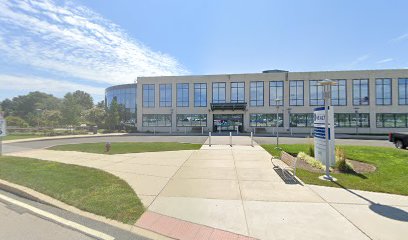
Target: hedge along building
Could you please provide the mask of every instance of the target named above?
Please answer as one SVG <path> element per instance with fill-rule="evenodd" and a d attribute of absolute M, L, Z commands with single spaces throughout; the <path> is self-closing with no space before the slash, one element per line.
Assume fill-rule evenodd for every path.
<path fill-rule="evenodd" d="M 277 70 L 267 71 L 262 73 L 246 74 L 186 76 L 138 77 L 136 98 L 137 106 L 137 125 L 138 131 L 177 132 L 205 131 L 235 131 L 236 127 L 242 132 L 274 132 L 278 123 L 280 132 L 289 131 L 296 133 L 309 133 L 313 125 L 313 108 L 324 105 L 323 94 L 323 87 L 319 85 L 319 81 L 326 79 L 336 80 L 337 85 L 332 88 L 332 103 L 334 107 L 336 132 L 343 133 L 386 133 L 392 131 L 408 131 L 408 69 L 396 70 L 333 71 L 323 72 L 290 72 Z M 279 122 L 275 117 L 278 110 Z M 278 103 L 276 99 L 283 99 Z"/>

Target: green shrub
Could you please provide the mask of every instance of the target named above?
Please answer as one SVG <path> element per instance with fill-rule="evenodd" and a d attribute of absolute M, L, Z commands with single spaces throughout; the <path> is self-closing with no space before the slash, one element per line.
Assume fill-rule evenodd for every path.
<path fill-rule="evenodd" d="M 324 165 L 319 161 L 314 158 L 303 152 L 299 152 L 297 156 L 300 159 L 306 162 L 310 165 L 315 168 L 322 169 L 324 169 Z"/>
<path fill-rule="evenodd" d="M 352 165 L 346 162 L 346 159 L 344 150 L 338 147 L 337 146 L 335 153 L 336 163 L 335 168 L 339 170 L 341 172 L 347 173 L 351 173 L 354 172 Z"/>
<path fill-rule="evenodd" d="M 311 139 L 309 137 L 308 139 L 308 155 L 312 157 L 315 157 L 314 144 L 313 144 Z"/>

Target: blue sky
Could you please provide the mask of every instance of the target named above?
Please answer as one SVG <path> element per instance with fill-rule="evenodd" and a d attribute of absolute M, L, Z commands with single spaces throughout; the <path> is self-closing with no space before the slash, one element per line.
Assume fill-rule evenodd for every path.
<path fill-rule="evenodd" d="M 38 89 L 61 97 L 65 92 L 80 89 L 90 92 L 97 102 L 103 98 L 104 88 L 110 85 L 133 82 L 138 76 L 259 72 L 268 69 L 282 69 L 293 71 L 408 68 L 408 19 L 406 15 L 408 1 L 353 1 L 343 0 L 333 1 L 313 0 L 305 1 L 227 0 L 163 1 L 115 0 L 86 0 L 64 1 L 41 0 L 37 1 L 21 0 L 0 0 L 0 100 Z"/>

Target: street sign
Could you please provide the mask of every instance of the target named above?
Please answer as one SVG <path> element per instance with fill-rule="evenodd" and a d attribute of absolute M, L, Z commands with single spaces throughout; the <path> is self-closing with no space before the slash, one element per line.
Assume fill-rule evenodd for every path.
<path fill-rule="evenodd" d="M 334 114 L 332 106 L 328 106 L 328 137 L 329 143 L 327 147 L 325 139 L 326 138 L 325 125 L 325 107 L 314 108 L 314 143 L 315 159 L 321 162 L 326 166 L 326 151 L 329 151 L 330 160 L 330 164 L 332 167 L 335 163 L 335 152 L 334 121 Z"/>
<path fill-rule="evenodd" d="M 6 136 L 6 121 L 0 114 L 0 137 Z"/>

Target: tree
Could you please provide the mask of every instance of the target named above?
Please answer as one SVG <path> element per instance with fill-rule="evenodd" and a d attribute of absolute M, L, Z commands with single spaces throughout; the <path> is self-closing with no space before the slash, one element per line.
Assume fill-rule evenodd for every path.
<path fill-rule="evenodd" d="M 41 117 L 41 124 L 42 126 L 53 127 L 58 126 L 62 121 L 62 115 L 61 111 L 57 110 L 46 110 L 42 112 Z"/>
<path fill-rule="evenodd" d="M 83 91 L 78 90 L 72 93 L 72 97 L 75 99 L 76 103 L 80 105 L 82 109 L 83 110 L 87 110 L 92 108 L 93 106 L 93 99 L 90 94 Z"/>
<path fill-rule="evenodd" d="M 25 128 L 29 126 L 27 122 L 23 119 L 19 117 L 15 116 L 8 116 L 5 118 L 8 126 L 12 126 L 16 127 Z"/>
<path fill-rule="evenodd" d="M 117 129 L 117 128 L 120 124 L 119 106 L 116 100 L 117 99 L 113 99 L 107 111 L 106 119 L 105 123 L 107 128 L 111 130 Z"/>
<path fill-rule="evenodd" d="M 83 118 L 87 124 L 91 125 L 102 126 L 103 126 L 105 122 L 106 114 L 105 108 L 101 108 L 101 107 L 96 106 L 92 108 L 84 111 L 83 114 Z"/>
<path fill-rule="evenodd" d="M 80 123 L 81 117 L 81 113 L 82 109 L 81 107 L 76 100 L 72 93 L 67 93 L 64 97 L 62 104 L 62 110 L 61 108 L 62 118 L 62 123 L 63 123 L 67 125 L 77 125 Z"/>

